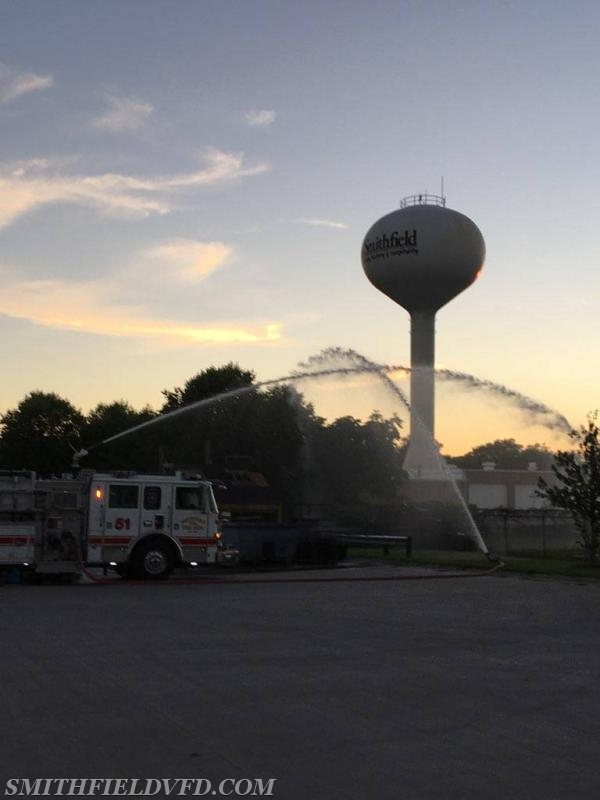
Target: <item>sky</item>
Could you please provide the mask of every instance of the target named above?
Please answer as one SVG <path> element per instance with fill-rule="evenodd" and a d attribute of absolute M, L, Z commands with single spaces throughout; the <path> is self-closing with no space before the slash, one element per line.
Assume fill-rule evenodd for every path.
<path fill-rule="evenodd" d="M 409 315 L 369 284 L 360 265 L 361 243 L 372 222 L 397 208 L 402 197 L 425 191 L 439 193 L 443 175 L 447 205 L 473 218 L 485 237 L 487 256 L 482 278 L 437 314 L 437 365 L 503 384 L 558 411 L 576 426 L 600 403 L 596 356 L 600 334 L 597 222 L 600 209 L 600 48 L 600 5 L 587 1 L 321 0 L 85 0 L 0 0 L 0 343 L 3 378 L 0 388 L 0 413 L 16 406 L 30 390 L 57 392 L 86 413 L 99 403 L 125 399 L 135 407 L 162 405 L 161 390 L 180 385 L 203 369 L 234 361 L 266 381 L 289 373 L 326 347 L 353 349 L 377 364 L 409 364 Z M 553 432 L 492 395 L 445 384 L 439 387 L 436 434 L 446 453 L 458 454 L 481 442 L 508 437 L 557 445 Z M 325 415 L 399 411 L 376 380 L 359 379 L 304 383 L 300 387 Z"/>

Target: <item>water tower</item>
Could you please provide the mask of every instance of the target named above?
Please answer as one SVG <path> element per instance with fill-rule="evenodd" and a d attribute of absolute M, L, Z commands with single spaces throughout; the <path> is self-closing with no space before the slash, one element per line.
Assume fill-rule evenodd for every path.
<path fill-rule="evenodd" d="M 362 245 L 362 262 L 365 273 L 373 285 L 409 312 L 411 319 L 411 422 L 410 439 L 404 467 L 413 477 L 435 477 L 440 471 L 437 450 L 433 444 L 435 432 L 434 411 L 435 315 L 438 310 L 475 281 L 481 271 L 485 255 L 485 243 L 478 228 L 467 216 L 446 207 L 445 197 L 423 194 L 404 198 L 399 209 L 381 218 L 369 230 Z"/>

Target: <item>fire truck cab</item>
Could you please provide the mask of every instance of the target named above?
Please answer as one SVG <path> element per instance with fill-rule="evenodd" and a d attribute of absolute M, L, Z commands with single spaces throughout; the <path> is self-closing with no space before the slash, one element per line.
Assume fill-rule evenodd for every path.
<path fill-rule="evenodd" d="M 210 482 L 184 479 L 180 476 L 121 475 L 117 474 L 95 474 L 90 482 L 86 550 L 86 560 L 89 565 L 109 565 L 124 573 L 128 572 L 137 577 L 163 577 L 169 574 L 175 564 L 215 564 L 221 537 L 218 512 Z"/>

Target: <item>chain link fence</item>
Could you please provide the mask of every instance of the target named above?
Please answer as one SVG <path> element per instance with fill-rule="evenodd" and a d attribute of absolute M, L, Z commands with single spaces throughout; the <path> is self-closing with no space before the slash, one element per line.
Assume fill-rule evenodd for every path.
<path fill-rule="evenodd" d="M 493 510 L 479 510 L 474 513 L 476 523 L 487 545 L 492 552 L 507 555 L 533 554 L 544 556 L 577 548 L 579 536 L 570 512 L 551 509 L 521 510 L 495 509 Z"/>

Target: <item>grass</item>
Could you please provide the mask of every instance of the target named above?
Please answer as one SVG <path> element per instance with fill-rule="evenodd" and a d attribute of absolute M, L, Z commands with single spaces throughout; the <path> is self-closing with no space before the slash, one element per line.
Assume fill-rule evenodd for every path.
<path fill-rule="evenodd" d="M 502 571 L 533 575 L 561 576 L 570 578 L 600 580 L 600 565 L 593 566 L 577 551 L 558 551 L 554 553 L 549 553 L 544 557 L 530 553 L 503 555 L 499 556 L 504 566 Z M 474 569 L 484 570 L 490 568 L 490 561 L 482 554 L 478 552 L 446 551 L 432 551 L 420 550 L 414 551 L 409 561 L 402 549 L 397 549 L 384 558 L 385 563 L 427 566 L 437 566 L 447 568 Z M 367 558 L 382 559 L 382 553 L 380 549 L 357 548 L 349 549 L 348 556 L 354 558 Z"/>

